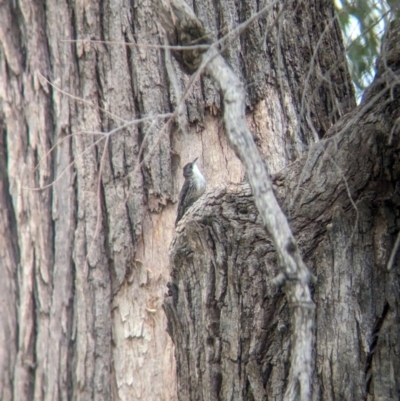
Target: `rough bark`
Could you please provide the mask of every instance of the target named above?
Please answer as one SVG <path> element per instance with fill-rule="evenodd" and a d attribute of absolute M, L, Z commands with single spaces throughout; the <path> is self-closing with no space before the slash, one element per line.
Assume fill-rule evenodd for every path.
<path fill-rule="evenodd" d="M 0 2 L 0 262 L 2 268 L 0 322 L 0 399 L 5 400 L 167 400 L 176 398 L 175 364 L 172 343 L 165 332 L 166 322 L 161 306 L 169 274 L 168 247 L 174 235 L 175 204 L 182 180 L 181 166 L 200 155 L 202 169 L 208 179 L 210 189 L 221 183 L 240 181 L 243 175 L 242 167 L 228 146 L 220 123 L 221 111 L 218 93 L 207 79 L 196 82 L 184 105 L 182 115 L 188 129 L 182 133 L 177 125 L 159 134 L 164 120 L 156 119 L 119 128 L 134 119 L 170 112 L 178 102 L 172 83 L 174 78 L 183 87 L 189 80 L 173 62 L 173 70 L 166 71 L 164 50 L 140 46 L 124 46 L 124 42 L 146 45 L 162 43 L 151 1 L 59 1 L 20 0 Z M 278 171 L 297 158 L 314 142 L 325 135 L 332 123 L 354 106 L 353 94 L 344 60 L 340 33 L 329 1 L 314 1 L 306 9 L 289 2 L 283 13 L 279 4 L 269 13 L 252 24 L 222 52 L 246 86 L 249 125 L 272 173 Z M 235 1 L 193 1 L 194 8 L 215 41 L 259 10 L 253 0 L 242 0 L 238 7 Z M 277 375 L 276 392 L 285 385 Z M 257 289 L 244 280 L 237 285 Z M 226 325 L 236 324 L 241 318 L 237 316 Z M 32 190 L 52 184 L 46 190 Z M 284 359 L 277 361 L 285 370 Z M 116 129 L 112 135 L 99 135 Z M 144 160 L 138 169 L 139 156 Z"/>
<path fill-rule="evenodd" d="M 400 24 L 398 20 L 391 26 L 378 67 L 378 75 L 366 94 L 361 105 L 336 123 L 319 143 L 313 146 L 305 156 L 273 176 L 277 198 L 288 216 L 303 256 L 318 280 L 314 288 L 314 300 L 317 306 L 316 311 L 313 400 L 380 400 L 397 399 L 400 393 L 400 365 L 398 357 L 399 331 L 399 290 L 398 270 L 400 258 L 396 256 L 392 269 L 388 270 L 387 265 L 400 228 L 398 216 L 400 198 L 398 194 L 400 134 L 398 122 L 400 114 L 400 69 L 399 46 Z M 290 310 L 281 292 L 271 283 L 279 270 L 273 242 L 264 230 L 248 183 L 221 187 L 211 192 L 195 206 L 183 222 L 171 247 L 172 278 L 169 296 L 165 304 L 171 336 L 175 342 L 178 377 L 178 392 L 181 400 L 225 399 L 246 400 L 283 399 L 289 369 L 290 337 L 293 327 L 289 318 L 296 311 Z"/>

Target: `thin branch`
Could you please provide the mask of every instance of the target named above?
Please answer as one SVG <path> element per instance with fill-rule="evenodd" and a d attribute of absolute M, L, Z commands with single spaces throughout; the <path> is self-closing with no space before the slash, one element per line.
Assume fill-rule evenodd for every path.
<path fill-rule="evenodd" d="M 83 39 L 77 39 L 75 40 L 62 40 L 62 42 L 75 43 L 90 43 L 97 44 L 118 45 L 129 46 L 142 48 L 155 49 L 165 49 L 179 51 L 184 51 L 196 49 L 203 50 L 207 50 L 211 45 L 197 44 L 190 45 L 184 46 L 174 46 L 163 44 L 165 45 L 157 45 L 142 43 L 143 44 L 138 43 L 121 41 L 107 41 L 103 40 Z"/>
<path fill-rule="evenodd" d="M 34 170 L 35 172 L 38 167 L 54 150 L 57 146 L 65 140 L 76 135 L 101 135 L 101 138 L 100 138 L 94 142 L 74 158 L 74 159 L 60 174 L 57 178 L 50 183 L 44 186 L 32 188 L 30 187 L 23 187 L 23 189 L 35 191 L 39 191 L 50 188 L 76 163 L 76 161 L 84 155 L 92 148 L 98 144 L 103 140 L 116 133 L 132 125 L 138 124 L 149 120 L 158 119 L 170 118 L 174 115 L 170 113 L 166 113 L 164 114 L 159 114 L 155 116 L 149 116 L 138 119 L 133 120 L 126 123 L 108 132 L 92 131 L 83 131 L 76 133 L 72 133 L 61 139 L 54 145 L 49 150 L 45 155 L 38 163 Z"/>
<path fill-rule="evenodd" d="M 394 263 L 394 260 L 400 244 L 400 232 L 399 232 L 396 239 L 395 243 L 393 247 L 389 261 L 387 265 L 387 270 L 390 271 Z"/>
<path fill-rule="evenodd" d="M 106 114 L 115 119 L 125 123 L 128 122 L 128 121 L 110 112 L 103 108 L 99 107 L 99 106 L 94 104 L 89 101 L 74 95 L 70 94 L 70 93 L 63 90 L 47 79 L 39 72 L 36 72 L 38 76 L 58 92 L 65 95 L 70 98 L 79 102 L 89 105 L 90 107 L 97 108 L 102 111 Z"/>

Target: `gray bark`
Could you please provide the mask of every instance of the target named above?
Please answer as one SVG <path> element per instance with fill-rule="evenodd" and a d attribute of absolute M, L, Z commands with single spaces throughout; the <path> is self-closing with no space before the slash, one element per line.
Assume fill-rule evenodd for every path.
<path fill-rule="evenodd" d="M 184 103 L 181 118 L 188 128 L 183 132 L 172 123 L 162 130 L 165 119 L 154 118 L 135 124 L 134 119 L 173 112 L 189 79 L 173 61 L 167 70 L 164 49 L 124 45 L 124 41 L 144 45 L 163 45 L 152 1 L 115 1 L 89 2 L 20 0 L 0 2 L 0 262 L 3 274 L 0 284 L 0 400 L 168 400 L 179 399 L 222 398 L 225 393 L 251 398 L 266 393 L 281 399 L 285 386 L 289 354 L 290 313 L 282 294 L 264 278 L 276 276 L 277 268 L 273 248 L 259 224 L 248 186 L 240 184 L 244 171 L 228 145 L 223 132 L 219 94 L 207 77 L 195 82 Z M 366 204 L 364 221 L 359 207 L 358 222 L 364 222 L 355 237 L 348 199 L 340 188 L 332 197 L 339 212 L 328 237 L 316 221 L 306 217 L 314 202 L 308 197 L 293 228 L 307 263 L 322 283 L 315 287 L 317 306 L 326 303 L 326 309 L 317 309 L 316 348 L 315 360 L 319 367 L 314 388 L 314 397 L 330 392 L 338 398 L 352 390 L 356 396 L 363 387 L 372 399 L 384 399 L 390 390 L 394 396 L 398 369 L 397 354 L 397 258 L 389 274 L 377 268 L 386 264 L 398 229 L 390 216 L 396 215 L 384 195 L 377 206 Z M 271 173 L 277 173 L 304 154 L 311 145 L 325 136 L 331 126 L 354 107 L 354 98 L 344 58 L 340 32 L 329 1 L 317 1 L 304 8 L 289 2 L 283 12 L 281 3 L 225 46 L 222 53 L 246 87 L 247 120 Z M 185 279 L 188 298 L 204 315 L 205 326 L 199 326 L 195 309 L 185 308 L 190 327 L 183 327 L 178 314 L 179 333 L 171 319 L 168 329 L 182 335 L 175 366 L 173 343 L 165 331 L 167 320 L 161 307 L 170 271 L 167 249 L 173 238 L 176 202 L 182 180 L 181 166 L 198 156 L 211 193 L 204 199 L 214 199 L 214 208 L 208 220 L 217 229 L 226 215 L 228 231 L 209 231 L 217 241 L 199 245 L 194 254 L 200 269 L 185 271 L 172 270 L 176 277 L 191 272 L 201 280 L 196 285 Z M 215 42 L 259 10 L 251 0 L 225 1 L 194 1 L 192 6 Z M 310 177 L 295 170 L 297 164 L 275 176 L 278 191 L 298 191 L 299 176 L 305 183 Z M 202 291 L 215 288 L 232 312 L 218 314 L 222 306 L 211 297 L 201 299 Z M 198 258 L 211 245 L 212 266 L 222 266 L 218 276 Z M 183 359 L 180 346 L 187 344 L 196 353 L 201 346 L 208 351 L 196 358 L 187 350 Z M 345 365 L 346 350 L 360 344 L 358 353 Z M 347 332 L 331 319 L 357 316 L 347 323 Z M 330 377 L 347 372 L 341 390 Z M 233 335 L 220 343 L 221 326 Z M 352 377 L 354 364 L 368 373 Z M 184 380 L 182 367 L 191 365 L 191 376 Z M 344 255 L 340 252 L 351 237 L 353 242 Z M 330 216 L 331 206 L 327 203 L 322 216 Z M 241 244 L 248 246 L 248 254 L 240 255 Z M 307 234 L 307 224 L 321 236 Z M 191 228 L 194 213 L 184 218 Z M 390 188 L 392 181 L 385 177 L 383 188 Z M 202 213 L 212 208 L 209 202 Z M 175 244 L 183 239 L 178 233 Z"/>

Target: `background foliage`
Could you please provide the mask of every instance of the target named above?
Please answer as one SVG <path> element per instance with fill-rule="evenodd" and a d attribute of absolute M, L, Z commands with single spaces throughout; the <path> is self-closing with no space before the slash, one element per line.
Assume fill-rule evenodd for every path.
<path fill-rule="evenodd" d="M 351 75 L 356 89 L 357 99 L 359 101 L 365 88 L 371 83 L 375 73 L 375 64 L 380 48 L 382 36 L 389 21 L 392 15 L 391 8 L 396 7 L 396 1 L 372 0 L 336 0 L 335 5 L 344 37 Z"/>

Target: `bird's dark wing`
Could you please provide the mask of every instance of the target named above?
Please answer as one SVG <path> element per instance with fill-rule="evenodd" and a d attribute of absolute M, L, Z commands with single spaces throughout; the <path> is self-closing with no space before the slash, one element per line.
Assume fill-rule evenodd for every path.
<path fill-rule="evenodd" d="M 177 224 L 183 216 L 188 208 L 193 204 L 193 192 L 194 188 L 191 184 L 190 180 L 185 180 L 184 184 L 179 195 L 178 209 L 177 213 L 177 217 L 175 223 L 175 227 Z"/>

